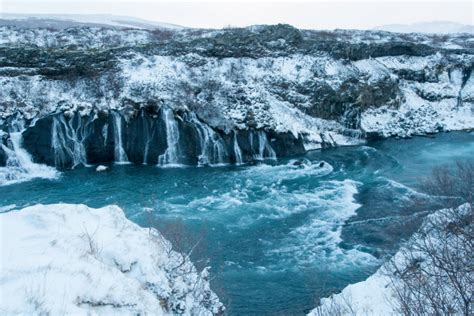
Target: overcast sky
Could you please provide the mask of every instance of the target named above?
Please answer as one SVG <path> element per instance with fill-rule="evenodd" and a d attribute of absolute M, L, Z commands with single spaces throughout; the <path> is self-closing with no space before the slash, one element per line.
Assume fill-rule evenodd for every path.
<path fill-rule="evenodd" d="M 347 28 L 355 28 L 364 29 L 387 24 L 407 24 L 416 22 L 435 21 L 452 21 L 467 24 L 473 24 L 473 5 L 471 1 L 460 2 L 447 0 L 440 2 L 418 0 L 412 1 L 390 1 L 386 0 L 370 1 L 349 0 L 343 1 L 302 1 L 282 2 L 266 0 L 254 1 L 246 0 L 237 2 L 233 1 L 173 1 L 147 0 L 136 1 L 98 0 L 94 1 L 86 0 L 0 0 L 0 13 L 53 14 L 110 14 L 131 16 L 151 20 L 176 24 L 192 27 L 199 27 L 220 28 L 226 26 L 244 26 L 258 24 L 288 23 L 301 28 L 322 29 Z"/>

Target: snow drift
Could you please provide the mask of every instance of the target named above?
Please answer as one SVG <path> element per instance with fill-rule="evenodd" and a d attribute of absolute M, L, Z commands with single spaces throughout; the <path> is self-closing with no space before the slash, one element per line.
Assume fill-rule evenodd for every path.
<path fill-rule="evenodd" d="M 0 310 L 3 315 L 60 314 L 88 315 L 93 314 L 171 314 L 204 315 L 216 314 L 223 311 L 223 306 L 216 295 L 210 288 L 207 269 L 198 272 L 188 258 L 172 250 L 170 244 L 157 231 L 143 228 L 127 220 L 119 207 L 111 206 L 95 209 L 83 205 L 55 204 L 51 205 L 37 205 L 0 214 L 2 257 L 0 271 Z"/>

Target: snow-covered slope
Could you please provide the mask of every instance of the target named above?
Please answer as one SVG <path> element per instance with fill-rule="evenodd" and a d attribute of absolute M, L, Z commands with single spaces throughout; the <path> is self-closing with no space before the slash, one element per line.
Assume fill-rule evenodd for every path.
<path fill-rule="evenodd" d="M 184 27 L 173 24 L 152 21 L 126 16 L 120 16 L 108 14 L 37 14 L 26 14 L 0 13 L 0 26 L 19 26 L 27 28 L 55 28 L 60 29 L 77 26 L 92 26 L 124 28 L 151 29 L 161 28 L 170 29 L 180 29 Z"/>
<path fill-rule="evenodd" d="M 103 147 L 108 147 L 106 134 L 115 134 L 113 146 L 117 147 L 122 142 L 125 155 L 130 158 L 139 150 L 137 162 L 157 163 L 158 157 L 147 161 L 146 153 L 153 149 L 157 157 L 166 150 L 158 145 L 157 133 L 168 140 L 166 146 L 182 146 L 173 151 L 186 157 L 175 159 L 175 163 L 194 163 L 204 156 L 211 164 L 237 162 L 239 150 L 243 152 L 243 160 L 273 158 L 329 146 L 358 144 L 370 138 L 397 136 L 402 137 L 444 131 L 474 128 L 474 37 L 468 34 L 449 35 L 399 34 L 377 31 L 321 31 L 299 30 L 288 25 L 276 25 L 222 30 L 120 30 L 111 28 L 77 27 L 58 30 L 39 28 L 3 27 L 0 32 L 0 128 L 4 130 L 3 145 L 11 148 L 8 134 L 12 132 L 12 124 L 21 120 L 31 133 L 25 139 L 26 149 L 32 153 L 36 162 L 65 167 L 91 162 L 102 163 L 110 162 L 113 155 L 103 149 L 90 149 L 89 138 L 103 138 Z M 58 164 L 50 151 L 53 147 L 70 156 L 71 163 Z M 67 133 L 58 128 L 56 138 L 52 139 L 51 130 L 55 130 L 52 114 L 58 117 Z M 139 116 L 148 121 L 147 127 L 129 130 Z M 120 114 L 119 122 L 105 119 L 112 111 Z M 152 125 L 161 120 L 169 122 L 156 130 Z M 262 139 L 257 146 L 253 137 Z M 93 128 L 100 118 L 103 122 Z M 167 139 L 170 132 L 177 134 Z"/>
<path fill-rule="evenodd" d="M 157 231 L 142 228 L 126 219 L 121 209 L 116 206 L 109 206 L 98 209 L 89 208 L 83 205 L 56 204 L 52 205 L 37 205 L 0 214 L 0 242 L 2 250 L 0 272 L 0 310 L 2 315 L 65 315 L 99 315 L 112 314 L 129 315 L 133 314 L 152 315 L 170 314 L 209 315 L 222 311 L 222 305 L 209 286 L 207 268 L 200 273 L 185 256 L 171 250 L 170 244 Z"/>
<path fill-rule="evenodd" d="M 457 290 L 463 288 L 471 288 L 472 296 L 472 270 L 468 271 L 459 269 L 467 262 L 458 262 L 457 259 L 461 257 L 468 262 L 472 262 L 472 253 L 465 253 L 469 246 L 459 246 L 459 244 L 468 241 L 463 239 L 463 235 L 453 229 L 450 231 L 449 227 L 467 227 L 465 232 L 472 231 L 472 218 L 474 211 L 469 202 L 454 209 L 446 209 L 440 210 L 428 216 L 418 232 L 414 234 L 406 244 L 384 265 L 374 274 L 364 281 L 347 286 L 339 293 L 321 300 L 321 305 L 309 313 L 310 316 L 337 315 L 366 316 L 381 316 L 400 315 L 398 308 L 400 308 L 397 293 L 403 292 L 399 278 L 394 272 L 392 263 L 395 262 L 398 268 L 405 273 L 416 267 L 434 278 L 439 278 L 436 281 L 424 280 L 425 284 L 433 283 L 431 290 L 435 289 L 441 304 L 441 298 L 451 305 L 452 315 L 462 315 L 463 307 L 457 304 L 460 299 Z M 457 276 L 454 282 L 447 271 L 451 270 L 466 274 L 461 277 Z M 424 289 L 418 288 L 419 302 L 423 303 L 424 295 Z M 426 301 L 425 311 L 429 314 L 434 314 L 430 308 L 430 302 Z M 420 244 L 429 248 L 433 252 L 420 251 Z M 450 262 L 436 261 L 439 257 L 443 260 L 454 260 Z M 460 280 L 470 282 L 466 284 L 455 283 Z M 439 266 L 450 267 L 448 270 L 438 268 Z M 445 282 L 439 285 L 439 280 L 444 278 Z M 443 285 L 444 289 L 436 288 Z M 444 240 L 440 241 L 441 236 Z"/>

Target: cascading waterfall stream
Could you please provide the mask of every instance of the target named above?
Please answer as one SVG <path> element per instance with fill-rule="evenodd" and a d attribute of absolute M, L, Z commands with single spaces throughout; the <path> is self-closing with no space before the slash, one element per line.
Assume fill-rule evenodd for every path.
<path fill-rule="evenodd" d="M 238 132 L 234 131 L 234 140 L 233 147 L 234 149 L 235 163 L 238 165 L 244 164 L 243 163 L 242 153 L 238 143 L 237 137 L 237 133 Z"/>
<path fill-rule="evenodd" d="M 9 184 L 25 181 L 35 178 L 43 178 L 52 179 L 57 177 L 58 173 L 55 169 L 41 164 L 34 163 L 30 155 L 22 146 L 23 139 L 22 136 L 22 132 L 12 132 L 9 134 L 12 147 L 12 149 L 2 144 L 2 148 L 8 156 L 7 162 L 5 167 L 0 167 L 0 185 Z"/>
<path fill-rule="evenodd" d="M 85 147 L 83 143 L 86 138 L 90 133 L 88 129 L 90 121 L 86 122 L 83 126 L 82 120 L 79 118 L 77 126 L 75 129 L 72 120 L 67 122 L 63 115 L 53 117 L 52 134 L 52 146 L 54 153 L 56 166 L 63 166 L 68 156 L 72 158 L 73 162 L 73 168 L 79 165 L 87 166 L 87 157 Z"/>
<path fill-rule="evenodd" d="M 251 160 L 262 161 L 268 159 L 276 160 L 276 155 L 267 133 L 263 130 L 233 131 L 226 133 L 216 130 L 199 119 L 195 113 L 186 112 L 176 117 L 172 108 L 163 107 L 159 116 L 150 116 L 142 111 L 140 116 L 131 116 L 125 119 L 120 112 L 110 111 L 108 116 L 89 115 L 81 116 L 77 113 L 67 118 L 64 113 L 58 113 L 41 119 L 25 129 L 22 119 L 9 121 L 10 133 L 24 130 L 25 148 L 38 162 L 47 164 L 60 168 L 74 168 L 81 165 L 88 166 L 88 163 L 107 163 L 114 162 L 120 164 L 132 162 L 142 164 L 151 163 L 169 167 L 182 167 L 183 163 L 201 166 L 218 166 L 233 163 L 239 165 Z M 5 166 L 8 150 L 12 150 L 13 146 L 3 141 L 3 145 L 10 148 L 2 151 L 1 162 Z M 278 144 L 278 135 L 274 142 Z M 37 140 L 41 146 L 36 147 Z"/>
<path fill-rule="evenodd" d="M 163 108 L 163 118 L 166 128 L 166 132 L 167 148 L 164 154 L 160 155 L 158 161 L 159 165 L 164 166 L 175 166 L 179 165 L 178 155 L 179 149 L 179 132 L 178 125 L 174 117 L 173 109 L 168 108 Z"/>
<path fill-rule="evenodd" d="M 258 153 L 254 155 L 254 159 L 257 160 L 261 160 L 259 161 L 266 159 L 276 160 L 276 154 L 268 140 L 266 133 L 263 131 L 259 131 L 257 132 L 258 142 Z M 252 149 L 254 143 L 253 134 L 251 133 L 249 137 L 250 144 Z"/>
<path fill-rule="evenodd" d="M 12 166 L 17 166 L 23 169 L 28 172 L 32 172 L 32 171 L 36 170 L 36 164 L 32 161 L 31 157 L 26 150 L 22 149 L 22 137 L 21 132 L 16 132 L 14 133 L 10 133 L 10 138 L 13 148 L 14 156 L 9 156 L 9 160 L 6 164 Z"/>
<path fill-rule="evenodd" d="M 147 164 L 149 151 L 151 140 L 152 135 L 151 134 L 149 130 L 148 122 L 144 119 L 144 111 L 143 113 L 142 111 L 141 116 L 143 119 L 143 134 L 146 135 L 146 139 L 144 151 L 143 160 L 142 164 Z"/>
<path fill-rule="evenodd" d="M 114 111 L 111 111 L 110 114 L 112 115 L 114 126 L 114 153 L 115 163 L 120 164 L 124 164 L 129 163 L 129 161 L 125 151 L 123 147 L 122 124 L 122 120 L 120 114 Z"/>
<path fill-rule="evenodd" d="M 200 142 L 201 152 L 198 158 L 198 165 L 202 166 L 205 165 L 222 165 L 226 164 L 227 151 L 224 143 L 222 139 L 213 129 L 208 126 L 204 124 L 198 119 L 193 112 L 191 115 L 191 121 L 196 125 L 196 129 L 198 133 Z"/>
<path fill-rule="evenodd" d="M 108 139 L 108 130 L 109 124 L 108 123 L 104 124 L 104 125 L 102 129 L 102 134 L 104 141 L 103 145 L 106 146 Z"/>

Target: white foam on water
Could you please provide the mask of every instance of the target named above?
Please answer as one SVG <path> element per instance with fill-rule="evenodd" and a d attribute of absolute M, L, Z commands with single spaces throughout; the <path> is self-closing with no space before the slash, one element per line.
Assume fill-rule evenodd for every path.
<path fill-rule="evenodd" d="M 0 167 L 0 186 L 13 184 L 30 180 L 35 178 L 54 179 L 59 176 L 59 172 L 54 168 L 41 164 L 34 163 L 30 155 L 22 146 L 22 136 L 21 132 L 10 133 L 10 139 L 13 146 L 13 150 L 2 144 L 2 148 L 6 153 L 8 157 L 7 162 L 5 167 Z"/>
<path fill-rule="evenodd" d="M 268 242 L 266 254 L 272 263 L 270 269 L 292 266 L 312 266 L 316 263 L 325 263 L 334 268 L 359 265 L 364 266 L 375 264 L 379 261 L 370 254 L 358 249 L 344 249 L 340 247 L 342 227 L 347 219 L 356 214 L 356 210 L 360 207 L 353 197 L 358 193 L 357 186 L 361 184 L 351 180 L 337 181 L 333 180 L 320 182 L 317 187 L 309 189 L 305 185 L 292 189 L 279 183 L 271 183 L 271 178 L 264 181 L 259 178 L 263 175 L 258 171 L 253 178 L 245 176 L 241 183 L 235 184 L 232 190 L 223 192 L 219 190 L 213 190 L 206 196 L 193 199 L 189 201 L 186 197 L 176 200 L 171 199 L 161 202 L 158 207 L 165 216 L 180 216 L 185 214 L 186 218 L 204 219 L 223 223 L 230 230 L 251 229 L 255 226 L 270 221 L 285 221 L 289 219 L 296 220 L 292 229 L 280 239 L 267 239 L 263 238 L 262 242 Z M 276 167 L 267 166 L 258 168 L 272 169 Z M 286 170 L 294 171 L 285 164 Z M 304 222 L 298 224 L 299 219 Z"/>
<path fill-rule="evenodd" d="M 162 166 L 173 167 L 177 167 L 182 166 L 178 163 L 179 141 L 179 133 L 178 124 L 175 120 L 173 110 L 169 108 L 164 108 L 162 114 L 166 129 L 167 150 L 163 154 L 159 156 L 159 165 Z"/>
<path fill-rule="evenodd" d="M 355 249 L 348 250 L 340 248 L 342 226 L 347 219 L 356 214 L 356 210 L 361 206 L 354 201 L 354 196 L 357 192 L 357 182 L 350 180 L 342 181 L 327 181 L 313 193 L 311 202 L 314 207 L 314 213 L 308 222 L 292 230 L 287 237 L 282 240 L 275 248 L 270 250 L 267 255 L 271 257 L 276 257 L 278 262 L 283 262 L 301 265 L 312 265 L 323 262 L 328 263 L 332 266 L 366 264 L 372 262 L 377 262 L 376 258 L 369 254 Z"/>
<path fill-rule="evenodd" d="M 205 196 L 196 197 L 191 200 L 184 198 L 177 201 L 173 199 L 168 199 L 159 202 L 159 208 L 165 216 L 179 213 L 196 218 L 203 216 L 209 217 L 212 212 L 212 219 L 224 222 L 227 227 L 244 228 L 254 225 L 256 221 L 268 219 L 276 220 L 307 211 L 320 203 L 320 197 L 306 188 L 288 189 L 281 180 L 296 179 L 303 177 L 318 177 L 330 174 L 334 168 L 325 162 L 320 168 L 320 162 L 313 164 L 307 160 L 300 164 L 295 165 L 296 160 L 292 160 L 287 165 L 273 166 L 263 164 L 242 169 L 231 174 L 232 180 L 228 185 L 232 187 L 224 186 L 223 190 L 219 189 L 211 191 Z M 223 179 L 224 183 L 229 179 Z M 191 211 L 196 210 L 200 212 Z"/>
<path fill-rule="evenodd" d="M 164 201 L 159 201 L 158 210 L 167 213 L 163 215 L 171 215 L 179 213 L 186 214 L 186 218 L 199 218 L 203 213 L 207 214 L 203 216 L 209 216 L 209 212 L 217 210 L 220 212 L 211 214 L 214 218 L 231 213 L 240 207 L 245 205 L 248 197 L 245 191 L 240 191 L 235 189 L 221 194 L 214 193 L 204 197 L 198 198 L 188 201 L 182 196 L 178 198 L 171 198 Z"/>
<path fill-rule="evenodd" d="M 162 165 L 158 164 L 157 167 L 166 169 L 167 168 L 187 168 L 191 167 L 191 166 L 183 164 L 175 163 L 167 163 L 169 164 L 164 164 Z"/>
<path fill-rule="evenodd" d="M 244 185 L 235 185 L 233 189 L 229 191 L 220 193 L 215 191 L 206 196 L 194 199 L 190 201 L 169 199 L 161 202 L 159 208 L 171 214 L 176 213 L 185 213 L 191 217 L 201 216 L 198 214 L 206 213 L 207 218 L 211 212 L 213 219 L 230 216 L 237 218 L 234 220 L 226 220 L 225 222 L 227 227 L 238 227 L 242 228 L 253 225 L 257 221 L 263 219 L 280 219 L 289 216 L 289 215 L 307 210 L 308 202 L 309 198 L 304 190 L 289 192 L 285 186 L 269 185 L 257 183 L 251 180 L 247 180 Z M 198 213 L 189 210 L 196 210 L 200 212 Z"/>
<path fill-rule="evenodd" d="M 417 198 L 429 198 L 433 197 L 428 194 L 421 192 L 419 192 L 412 188 L 394 180 L 387 178 L 388 177 L 379 176 L 378 179 L 381 179 L 387 182 L 386 186 L 390 190 L 396 189 L 403 192 L 404 194 L 400 197 L 408 201 L 412 201 Z"/>
<path fill-rule="evenodd" d="M 295 179 L 303 177 L 312 177 L 316 176 L 321 177 L 325 176 L 333 172 L 333 167 L 328 163 L 324 161 L 312 162 L 306 159 L 300 160 L 293 159 L 289 161 L 287 164 L 277 165 L 259 164 L 261 165 L 250 167 L 245 171 L 255 179 L 261 179 L 267 182 L 278 182 L 278 181 Z"/>

